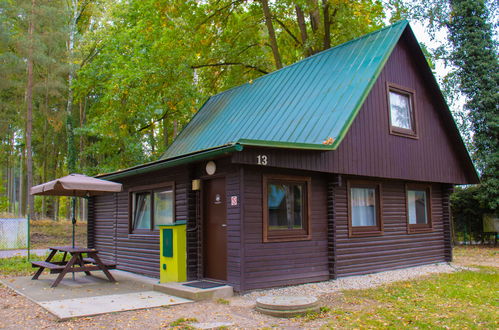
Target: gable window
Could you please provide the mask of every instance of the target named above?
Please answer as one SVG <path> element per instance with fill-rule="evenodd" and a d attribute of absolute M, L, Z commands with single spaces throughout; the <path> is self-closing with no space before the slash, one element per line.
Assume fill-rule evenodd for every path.
<path fill-rule="evenodd" d="M 406 188 L 407 211 L 408 231 L 411 233 L 424 231 L 428 231 L 432 229 L 431 216 L 431 190 L 429 186 L 409 185 Z"/>
<path fill-rule="evenodd" d="M 414 91 L 391 84 L 388 84 L 388 100 L 389 108 L 390 130 L 390 134 L 399 135 L 416 138 L 417 137 L 415 116 Z"/>
<path fill-rule="evenodd" d="M 136 188 L 130 194 L 131 209 L 130 212 L 130 233 L 150 233 L 153 231 L 157 230 L 159 225 L 174 224 L 174 201 L 173 184 L 166 185 L 162 183 L 160 186 L 156 185 L 147 187 Z"/>
<path fill-rule="evenodd" d="M 347 189 L 348 189 L 349 219 L 349 233 L 350 237 L 359 236 L 367 236 L 378 235 L 382 233 L 382 229 L 380 189 L 380 184 L 378 183 L 366 181 L 349 181 Z"/>
<path fill-rule="evenodd" d="M 310 238 L 310 210 L 309 203 L 311 181 L 309 177 L 282 176 L 280 175 L 264 175 L 263 180 L 263 238 L 264 242 L 305 240 Z"/>

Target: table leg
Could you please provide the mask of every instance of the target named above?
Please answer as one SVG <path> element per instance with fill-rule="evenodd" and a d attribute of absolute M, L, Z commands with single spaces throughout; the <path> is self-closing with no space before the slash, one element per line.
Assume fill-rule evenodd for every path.
<path fill-rule="evenodd" d="M 77 260 L 78 256 L 78 254 L 73 254 L 71 258 L 68 262 L 65 267 L 62 271 L 58 276 L 54 282 L 51 287 L 53 288 L 56 287 L 68 272 L 73 265 L 74 265 Z"/>
<path fill-rule="evenodd" d="M 81 267 L 85 267 L 84 266 L 83 258 L 81 254 L 79 254 L 78 257 L 78 263 Z M 90 271 L 85 271 L 85 273 L 88 277 L 89 276 L 91 275 Z"/>
<path fill-rule="evenodd" d="M 94 253 L 90 252 L 88 253 L 95 261 L 95 262 L 102 271 L 103 271 L 110 282 L 116 282 L 116 281 L 105 265 L 102 262 L 95 252 Z"/>
<path fill-rule="evenodd" d="M 39 267 L 38 269 L 32 278 L 32 280 L 37 280 L 39 276 L 40 276 L 45 268 L 46 267 Z M 57 250 L 52 250 L 51 252 L 45 261 L 48 262 L 52 259 L 57 252 Z"/>

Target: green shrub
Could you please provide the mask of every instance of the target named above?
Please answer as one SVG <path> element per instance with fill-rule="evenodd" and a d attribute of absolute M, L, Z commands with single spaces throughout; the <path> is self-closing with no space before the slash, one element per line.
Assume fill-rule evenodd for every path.
<path fill-rule="evenodd" d="M 492 210 L 487 207 L 488 203 L 485 203 L 482 199 L 482 187 L 478 185 L 463 188 L 457 187 L 455 191 L 451 196 L 451 210 L 454 227 L 454 232 L 458 240 L 476 242 L 483 242 L 485 238 L 483 230 L 483 215 L 486 214 L 494 213 L 494 210 Z"/>

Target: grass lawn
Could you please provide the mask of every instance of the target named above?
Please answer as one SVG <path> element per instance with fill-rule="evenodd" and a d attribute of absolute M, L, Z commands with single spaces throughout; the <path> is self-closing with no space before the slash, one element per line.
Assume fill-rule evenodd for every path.
<path fill-rule="evenodd" d="M 464 271 L 448 274 L 433 275 L 416 281 L 399 282 L 373 289 L 344 291 L 346 304 L 364 307 L 358 310 L 336 309 L 324 316 L 329 319 L 328 327 L 367 328 L 476 328 L 484 328 L 497 329 L 499 325 L 499 305 L 497 295 L 499 291 L 499 272 L 497 268 L 481 267 L 475 271 Z"/>
<path fill-rule="evenodd" d="M 34 220 L 30 222 L 31 224 L 31 248 L 45 248 L 52 246 L 71 245 L 72 239 L 72 226 L 71 221 L 65 220 L 54 221 L 50 220 Z M 87 246 L 87 222 L 77 222 L 75 233 L 76 245 L 83 246 Z"/>
<path fill-rule="evenodd" d="M 32 268 L 31 263 L 26 256 L 17 256 L 10 258 L 0 258 L 0 278 L 4 277 L 23 276 L 29 276 L 34 274 L 36 268 Z M 30 261 L 40 260 L 44 260 L 48 257 L 48 253 L 44 256 L 40 256 L 32 255 Z M 62 254 L 58 252 L 51 261 L 62 261 Z M 47 270 L 45 272 L 49 273 Z"/>

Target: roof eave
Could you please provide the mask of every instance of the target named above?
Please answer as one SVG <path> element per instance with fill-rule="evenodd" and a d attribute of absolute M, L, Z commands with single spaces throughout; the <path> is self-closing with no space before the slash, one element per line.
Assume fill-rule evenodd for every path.
<path fill-rule="evenodd" d="M 176 166 L 188 164 L 194 162 L 222 156 L 234 152 L 243 150 L 243 146 L 237 142 L 209 149 L 199 151 L 185 155 L 157 161 L 106 174 L 97 175 L 96 177 L 108 180 L 120 179 L 131 176 L 143 174 Z"/>

